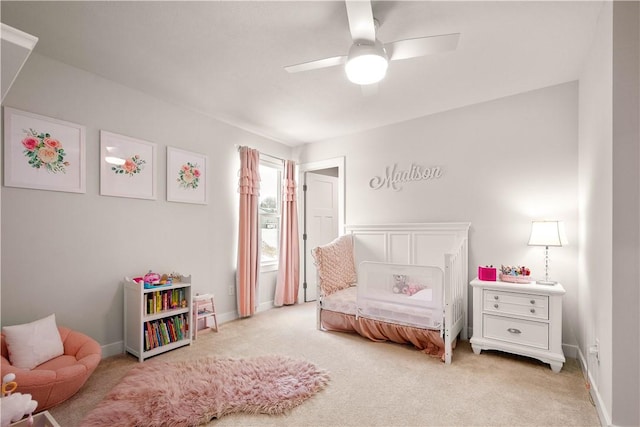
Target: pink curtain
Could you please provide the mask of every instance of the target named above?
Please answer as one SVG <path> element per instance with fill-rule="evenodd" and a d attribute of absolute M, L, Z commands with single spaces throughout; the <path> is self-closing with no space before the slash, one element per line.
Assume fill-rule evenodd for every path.
<path fill-rule="evenodd" d="M 248 317 L 255 313 L 258 301 L 257 296 L 258 281 L 260 265 L 260 233 L 258 217 L 258 202 L 260 185 L 259 164 L 259 154 L 257 150 L 246 147 L 240 147 L 239 151 L 241 164 L 239 174 L 239 186 L 238 190 L 240 194 L 239 209 L 238 257 L 236 282 L 238 312 L 240 317 Z"/>
<path fill-rule="evenodd" d="M 274 305 L 278 306 L 295 304 L 298 298 L 299 280 L 299 246 L 298 221 L 296 195 L 295 166 L 295 162 L 287 160 L 285 163 L 285 168 L 283 180 L 280 237 L 280 243 L 279 264 L 274 301 Z"/>

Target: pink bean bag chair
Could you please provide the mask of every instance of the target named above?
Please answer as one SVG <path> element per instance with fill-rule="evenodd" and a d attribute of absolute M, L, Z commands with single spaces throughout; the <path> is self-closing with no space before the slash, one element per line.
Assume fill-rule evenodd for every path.
<path fill-rule="evenodd" d="M 64 349 L 64 354 L 43 363 L 31 370 L 14 367 L 10 363 L 4 334 L 1 334 L 1 373 L 0 378 L 9 373 L 15 373 L 18 386 L 16 392 L 31 394 L 33 400 L 39 402 L 35 412 L 42 411 L 52 407 L 66 400 L 75 394 L 84 384 L 96 368 L 101 359 L 101 346 L 89 336 L 62 326 L 57 326 Z"/>

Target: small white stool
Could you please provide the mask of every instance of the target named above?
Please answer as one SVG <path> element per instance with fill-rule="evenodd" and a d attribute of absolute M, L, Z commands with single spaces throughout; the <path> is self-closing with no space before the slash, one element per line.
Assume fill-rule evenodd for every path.
<path fill-rule="evenodd" d="M 214 301 L 214 294 L 204 294 L 200 295 L 196 294 L 193 298 L 193 340 L 197 339 L 198 327 L 198 320 L 204 319 L 205 328 L 211 328 L 218 332 L 218 327 L 217 318 Z M 214 327 L 207 326 L 207 319 L 212 317 L 214 322 Z"/>

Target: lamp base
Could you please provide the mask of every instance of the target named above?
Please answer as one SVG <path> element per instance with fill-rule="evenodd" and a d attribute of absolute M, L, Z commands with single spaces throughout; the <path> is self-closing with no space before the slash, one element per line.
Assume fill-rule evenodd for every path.
<path fill-rule="evenodd" d="M 556 284 L 559 282 L 555 281 L 543 280 L 539 280 L 535 282 L 536 284 L 547 285 L 551 285 L 551 286 Z"/>

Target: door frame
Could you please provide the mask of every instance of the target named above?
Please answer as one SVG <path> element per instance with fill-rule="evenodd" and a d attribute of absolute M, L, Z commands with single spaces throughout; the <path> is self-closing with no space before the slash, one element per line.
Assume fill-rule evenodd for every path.
<path fill-rule="evenodd" d="M 303 284 L 299 287 L 298 301 L 305 302 L 304 294 L 305 296 L 304 288 L 306 269 L 306 259 L 307 253 L 306 242 L 303 237 L 306 232 L 306 226 L 305 222 L 306 214 L 306 204 L 304 198 L 305 197 L 303 187 L 306 183 L 305 178 L 305 173 L 332 168 L 338 168 L 338 235 L 344 234 L 345 218 L 345 156 L 325 160 L 300 164 L 298 170 L 298 183 L 303 184 L 298 186 L 298 199 L 300 208 L 299 211 L 299 219 L 298 223 L 303 225 L 299 229 L 299 241 L 302 242 L 302 256 L 300 262 L 300 276 L 299 283 Z"/>

